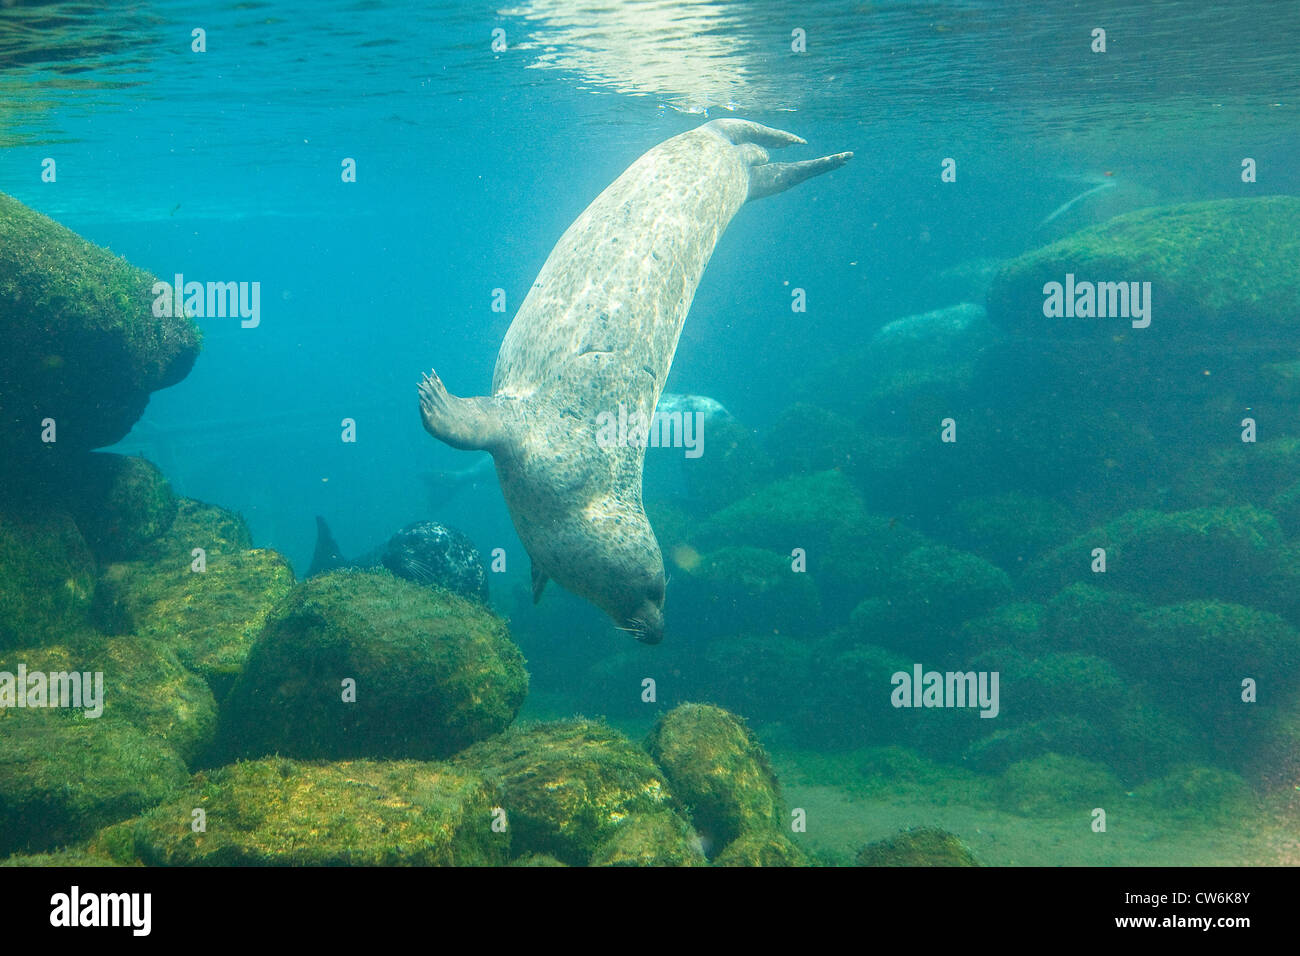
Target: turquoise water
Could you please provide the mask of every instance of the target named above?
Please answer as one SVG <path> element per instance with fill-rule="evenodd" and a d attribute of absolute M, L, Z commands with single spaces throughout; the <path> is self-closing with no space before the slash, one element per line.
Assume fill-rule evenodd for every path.
<path fill-rule="evenodd" d="M 485 556 L 500 547 L 511 559 L 491 580 L 492 600 L 530 662 L 529 716 L 605 715 L 638 733 L 679 700 L 712 700 L 746 717 L 773 751 L 791 802 L 848 799 L 850 824 L 811 842 L 833 862 L 900 826 L 934 822 L 947 800 L 1051 822 L 1103 799 L 1077 778 L 1110 772 L 1121 795 L 1156 787 L 1147 811 L 1176 848 L 1130 853 L 1123 862 L 1181 861 L 1179 835 L 1224 830 L 1219 800 L 1247 830 L 1201 862 L 1288 859 L 1265 835 L 1293 772 L 1272 757 L 1293 711 L 1296 609 L 1274 598 L 1299 531 L 1286 517 L 1292 445 L 1271 445 L 1267 481 L 1224 484 L 1252 464 L 1197 471 L 1215 452 L 1235 453 L 1239 419 L 1257 409 L 1268 440 L 1300 441 L 1290 392 L 1260 385 L 1296 339 L 1226 321 L 1216 367 L 1199 353 L 1169 369 L 1182 344 L 1137 342 L 1121 361 L 1030 357 L 968 331 L 877 334 L 896 319 L 971 302 L 982 311 L 993 276 L 1013 258 L 1123 214 L 1167 204 L 1299 195 L 1300 17 L 1289 3 L 773 3 L 423 4 L 331 2 L 141 3 L 126 13 L 53 2 L 0 9 L 0 183 L 13 197 L 157 276 L 261 282 L 260 324 L 202 318 L 203 352 L 183 383 L 157 393 L 118 452 L 143 454 L 162 468 L 176 493 L 242 513 L 257 547 L 277 550 L 305 577 L 322 515 L 347 555 L 366 553 L 407 523 L 430 518 L 464 531 Z M 415 384 L 431 366 L 458 395 L 486 394 L 501 337 L 559 235 L 638 155 L 712 118 L 748 118 L 805 137 L 793 160 L 852 149 L 848 166 L 741 210 L 717 246 L 686 322 L 666 390 L 716 398 L 734 419 L 698 463 L 652 449 L 644 495 L 668 568 L 668 634 L 660 648 L 638 647 L 588 604 L 553 587 L 534 609 L 523 548 L 491 477 L 451 495 L 431 493 L 427 475 L 470 467 L 476 458 L 431 440 L 419 424 Z M 1060 593 L 1085 579 L 1058 570 L 1057 548 L 1130 539 L 1088 533 L 1143 508 L 1165 516 L 1243 506 L 1199 538 L 1172 518 L 1140 538 L 1152 560 L 1185 546 L 1184 563 L 1212 568 L 1185 588 L 1167 568 L 1116 590 L 1140 597 L 1105 633 L 1153 627 L 1152 654 L 1206 661 L 1250 626 L 1272 634 L 1263 656 L 1225 657 L 1214 694 L 1263 666 L 1273 683 L 1268 728 L 1222 729 L 1224 707 L 1189 705 L 1206 674 L 1129 657 L 1125 639 L 1054 640 L 1099 610 L 1061 616 Z M 886 707 L 894 663 L 1003 672 L 1004 722 L 1114 719 L 1092 742 L 1025 747 L 1025 760 L 1057 753 L 1060 763 L 979 762 L 999 721 L 904 726 Z M 1167 713 L 1172 751 L 1148 762 L 1120 743 L 1133 713 Z M 1266 626 L 1243 614 L 1165 626 L 1159 611 L 1199 599 L 1270 615 Z M 1293 282 L 1268 263 L 1216 261 L 1227 280 L 1259 267 L 1294 317 Z M 1039 862 L 1035 844 L 1002 857 L 958 817 L 947 824 L 993 862 Z M 932 457 L 947 415 L 986 452 Z M 903 783 L 922 809 L 894 818 L 871 799 Z M 1078 806 L 1019 798 L 1047 777 Z M 1221 393 L 1178 377 L 1198 362 L 1226 383 Z M 782 577 L 792 546 L 809 550 L 806 577 Z M 1221 407 L 1222 448 L 1205 439 L 1205 409 Z M 1245 551 L 1259 560 L 1243 582 L 1220 586 L 1236 566 Z M 657 678 L 658 700 L 643 700 L 643 677 Z M 1106 29 L 1106 52 L 1090 51 L 1095 27 Z M 346 418 L 357 422 L 357 442 L 339 441 Z M 793 288 L 806 290 L 807 311 L 791 311 Z M 206 30 L 206 52 L 191 51 L 193 28 Z M 45 159 L 57 162 L 57 181 L 41 182 Z M 341 181 L 344 159 L 355 160 L 356 182 Z M 1235 362 L 1263 342 L 1267 357 Z"/>

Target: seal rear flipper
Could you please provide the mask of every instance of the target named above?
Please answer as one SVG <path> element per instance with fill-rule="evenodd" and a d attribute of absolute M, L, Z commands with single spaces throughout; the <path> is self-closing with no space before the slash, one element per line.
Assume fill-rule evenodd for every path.
<path fill-rule="evenodd" d="M 539 602 L 549 578 L 545 573 L 540 571 L 536 563 L 531 563 L 531 575 L 533 599 L 534 605 Z"/>
<path fill-rule="evenodd" d="M 810 178 L 843 166 L 853 156 L 853 152 L 843 152 L 815 159 L 790 163 L 768 163 L 751 166 L 747 202 L 784 191 Z"/>
<path fill-rule="evenodd" d="M 430 434 L 452 447 L 463 450 L 483 450 L 494 452 L 508 443 L 508 434 L 502 410 L 497 400 L 490 397 L 459 398 L 450 394 L 434 370 L 429 372 L 419 386 L 421 416 L 425 428 Z"/>
<path fill-rule="evenodd" d="M 347 562 L 342 557 L 338 546 L 324 518 L 316 515 L 317 535 L 312 561 L 307 573 L 307 578 L 335 569 L 346 566 Z"/>

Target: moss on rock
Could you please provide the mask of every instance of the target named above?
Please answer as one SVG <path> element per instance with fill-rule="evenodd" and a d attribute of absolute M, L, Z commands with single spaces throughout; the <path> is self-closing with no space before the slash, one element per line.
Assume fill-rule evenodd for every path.
<path fill-rule="evenodd" d="M 336 571 L 304 581 L 268 621 L 226 703 L 221 737 L 236 755 L 251 756 L 274 753 L 305 759 L 341 759 L 351 757 L 443 758 L 508 727 L 526 696 L 528 678 L 522 656 L 501 620 L 476 602 L 397 578 L 386 572 Z M 354 681 L 355 700 L 345 693 L 347 681 Z"/>
<path fill-rule="evenodd" d="M 669 811 L 635 815 L 624 821 L 615 831 L 593 854 L 590 866 L 644 866 L 663 867 L 702 866 L 707 864 L 698 836 L 692 831 L 690 825 L 677 814 Z"/>
<path fill-rule="evenodd" d="M 968 847 L 953 833 L 934 827 L 919 827 L 904 830 L 892 837 L 866 845 L 858 852 L 855 865 L 867 867 L 916 867 L 949 866 L 968 867 L 981 865 Z"/>
<path fill-rule="evenodd" d="M 784 821 L 784 808 L 768 756 L 741 719 L 718 707 L 705 704 L 682 704 L 660 718 L 647 743 L 651 756 L 662 767 L 678 798 L 687 806 L 694 826 L 715 853 L 744 833 L 780 827 Z"/>
<path fill-rule="evenodd" d="M 188 775 L 183 761 L 169 746 L 150 737 L 125 720 L 104 717 L 93 719 L 60 710 L 8 709 L 0 712 L 0 853 L 37 852 L 77 842 L 101 828 L 165 800 L 183 787 Z"/>
<path fill-rule="evenodd" d="M 289 594 L 295 581 L 289 563 L 275 551 L 251 548 L 251 538 L 241 517 L 223 509 L 188 499 L 180 499 L 176 518 L 168 532 L 147 546 L 144 558 L 107 565 L 100 574 L 95 601 L 95 620 L 102 630 L 115 634 L 135 633 L 172 646 L 183 664 L 204 676 L 221 699 L 241 670 L 254 641 L 274 606 Z M 195 570 L 195 549 L 203 549 L 203 571 Z"/>
<path fill-rule="evenodd" d="M 515 853 L 546 853 L 569 865 L 588 865 L 595 851 L 630 817 L 678 807 L 664 775 L 644 751 L 609 726 L 584 719 L 516 727 L 499 736 L 475 745 L 454 758 L 453 764 L 482 772 L 501 786 Z"/>
<path fill-rule="evenodd" d="M 0 648 L 33 646 L 58 641 L 68 632 L 82 629 L 89 618 L 95 590 L 95 564 L 88 547 L 71 516 L 59 511 L 39 509 L 26 512 L 0 511 Z"/>
<path fill-rule="evenodd" d="M 154 741 L 171 748 L 187 763 L 193 763 L 212 741 L 216 727 L 216 701 L 204 680 L 182 666 L 172 650 L 156 641 L 132 636 L 107 638 L 88 632 L 73 636 L 65 644 L 33 649 L 16 649 L 0 652 L 0 672 L 15 673 L 19 664 L 24 665 L 27 673 L 103 673 L 102 715 L 91 721 L 127 721 Z"/>
<path fill-rule="evenodd" d="M 494 832 L 492 824 L 499 795 L 479 774 L 442 764 L 407 761 L 380 762 L 364 760 L 319 765 L 269 757 L 196 774 L 183 793 L 137 818 L 106 829 L 91 844 L 91 849 L 124 863 L 141 862 L 150 865 L 188 865 L 363 866 L 502 865 L 508 859 L 509 831 Z M 203 810 L 203 830 L 194 831 L 195 810 Z"/>
<path fill-rule="evenodd" d="M 688 622 L 691 632 L 703 637 L 743 634 L 804 634 L 817 625 L 821 608 L 817 589 L 808 573 L 794 572 L 789 552 L 783 554 L 750 547 L 724 547 L 703 556 L 688 570 L 682 570 L 674 576 L 672 600 L 667 606 L 670 630 L 675 630 L 673 620 Z"/>
<path fill-rule="evenodd" d="M 69 474 L 65 476 L 68 505 L 91 550 L 100 562 L 126 560 L 141 556 L 146 545 L 160 537 L 170 529 L 177 515 L 177 502 L 169 483 L 156 466 L 142 458 L 95 452 L 71 464 Z"/>
<path fill-rule="evenodd" d="M 727 845 L 713 860 L 714 866 L 743 867 L 803 867 L 811 865 L 805 854 L 783 833 L 773 830 L 756 830 L 741 835 Z"/>
<path fill-rule="evenodd" d="M 123 438 L 146 407 L 150 392 L 178 383 L 188 373 L 199 351 L 200 337 L 197 326 L 188 317 L 158 318 L 153 313 L 155 278 L 10 197 L 0 193 L 0 380 L 6 383 L 0 395 L 0 419 L 8 424 L 0 435 L 0 461 L 43 458 L 110 445 Z M 41 443 L 42 419 L 54 419 L 58 429 L 56 444 Z"/>

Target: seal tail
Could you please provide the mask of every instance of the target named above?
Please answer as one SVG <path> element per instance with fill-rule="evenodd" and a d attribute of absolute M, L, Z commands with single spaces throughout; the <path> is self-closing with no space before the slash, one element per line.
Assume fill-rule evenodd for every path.
<path fill-rule="evenodd" d="M 457 449 L 495 451 L 507 442 L 507 434 L 498 404 L 494 399 L 486 397 L 459 398 L 450 394 L 435 371 L 430 371 L 419 385 L 420 410 L 424 427 L 432 436 Z"/>

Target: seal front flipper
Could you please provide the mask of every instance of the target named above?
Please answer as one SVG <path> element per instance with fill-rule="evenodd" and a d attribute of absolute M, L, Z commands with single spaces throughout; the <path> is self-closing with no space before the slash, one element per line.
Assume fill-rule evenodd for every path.
<path fill-rule="evenodd" d="M 425 429 L 434 437 L 457 449 L 496 451 L 510 443 L 503 400 L 492 397 L 459 398 L 450 394 L 434 370 L 429 372 L 419 386 L 421 415 Z"/>
<path fill-rule="evenodd" d="M 548 576 L 538 568 L 536 562 L 531 563 L 531 574 L 533 601 L 536 605 L 540 600 L 544 589 L 549 580 Z"/>

